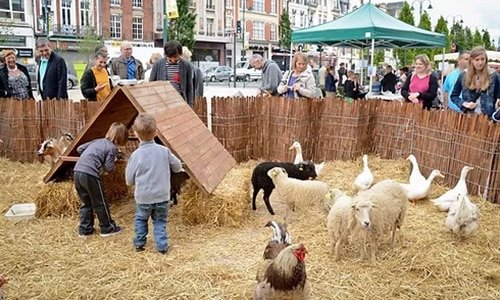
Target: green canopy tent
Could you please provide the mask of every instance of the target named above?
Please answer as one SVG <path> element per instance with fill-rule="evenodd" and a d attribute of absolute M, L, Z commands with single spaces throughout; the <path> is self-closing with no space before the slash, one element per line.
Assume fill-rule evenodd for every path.
<path fill-rule="evenodd" d="M 292 32 L 292 44 L 298 43 L 321 44 L 339 47 L 364 48 L 371 47 L 371 65 L 373 69 L 374 48 L 429 48 L 444 47 L 446 43 L 446 39 L 445 35 L 422 29 L 405 23 L 387 14 L 369 2 L 356 10 L 338 19 L 316 26 L 299 30 Z M 370 76 L 370 93 L 372 86 L 372 76 Z"/>

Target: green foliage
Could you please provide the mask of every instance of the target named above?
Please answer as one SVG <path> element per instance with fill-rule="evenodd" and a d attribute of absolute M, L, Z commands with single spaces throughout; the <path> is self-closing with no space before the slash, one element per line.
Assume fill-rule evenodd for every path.
<path fill-rule="evenodd" d="M 189 0 L 177 0 L 177 5 L 179 17 L 175 19 L 169 19 L 168 38 L 170 40 L 175 40 L 179 41 L 182 45 L 188 47 L 189 49 L 193 49 L 195 42 L 194 35 L 195 37 L 194 28 L 196 24 L 196 17 L 198 16 L 189 9 Z"/>
<path fill-rule="evenodd" d="M 483 46 L 483 42 L 482 37 L 479 31 L 476 29 L 473 35 L 472 46 L 472 47 L 479 46 Z"/>
<path fill-rule="evenodd" d="M 397 49 L 395 50 L 394 51 L 394 55 L 398 58 L 401 65 L 403 66 L 411 64 L 414 59 L 415 55 L 415 50 L 411 49 Z M 404 22 L 413 26 L 415 25 L 413 14 L 411 10 L 410 5 L 405 1 L 402 8 L 399 18 L 399 20 Z"/>
<path fill-rule="evenodd" d="M 450 47 L 451 42 L 449 32 L 447 25 L 447 23 L 443 16 L 440 16 L 434 29 L 434 32 L 444 34 L 446 37 L 446 42 L 445 49 L 449 49 Z M 435 49 L 434 51 L 434 55 L 440 54 L 442 53 L 442 49 Z"/>
<path fill-rule="evenodd" d="M 472 49 L 473 45 L 473 37 L 472 32 L 470 28 L 466 26 L 464 30 L 465 42 L 465 47 L 462 49 Z"/>
<path fill-rule="evenodd" d="M 486 29 L 483 33 L 482 40 L 483 43 L 485 48 L 488 50 L 496 50 L 494 46 L 493 46 L 491 42 L 491 38 L 488 31 Z"/>
<path fill-rule="evenodd" d="M 380 63 L 384 62 L 385 57 L 385 53 L 384 49 L 377 49 L 375 50 L 374 59 L 374 66 L 378 66 Z"/>
<path fill-rule="evenodd" d="M 465 39 L 465 31 L 461 24 L 457 22 L 454 24 L 452 24 L 450 31 L 450 40 L 458 45 L 460 49 L 470 49 L 467 46 Z"/>
<path fill-rule="evenodd" d="M 421 16 L 420 21 L 418 27 L 427 30 L 432 30 L 431 27 L 431 22 L 430 17 L 426 11 L 425 10 Z"/>
<path fill-rule="evenodd" d="M 91 61 L 95 51 L 95 49 L 98 45 L 102 44 L 102 37 L 97 34 L 94 28 L 90 26 L 86 26 L 84 29 L 84 33 L 78 41 L 78 52 L 85 56 L 87 60 L 87 63 Z"/>
<path fill-rule="evenodd" d="M 286 49 L 290 49 L 292 32 L 290 18 L 289 20 L 289 15 L 287 10 L 283 10 L 283 11 L 280 18 L 279 25 L 279 43 L 280 47 Z"/>

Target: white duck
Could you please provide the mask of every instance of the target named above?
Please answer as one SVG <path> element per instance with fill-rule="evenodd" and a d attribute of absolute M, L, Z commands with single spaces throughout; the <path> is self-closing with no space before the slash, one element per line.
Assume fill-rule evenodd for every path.
<path fill-rule="evenodd" d="M 433 170 L 429 176 L 425 181 L 420 181 L 416 183 L 412 184 L 400 184 L 406 192 L 408 200 L 417 200 L 425 198 L 429 195 L 431 189 L 431 185 L 433 180 L 437 176 L 444 178 L 445 176 L 438 170 Z"/>
<path fill-rule="evenodd" d="M 363 161 L 363 171 L 359 174 L 358 175 L 355 180 L 354 183 L 355 188 L 359 191 L 368 189 L 373 183 L 374 177 L 368 165 L 368 156 L 365 154 L 362 159 Z"/>
<path fill-rule="evenodd" d="M 412 168 L 409 179 L 409 184 L 416 184 L 425 181 L 426 179 L 421 173 L 419 169 L 419 166 L 417 162 L 416 157 L 412 154 L 410 154 L 407 159 L 408 160 L 412 163 Z"/>
<path fill-rule="evenodd" d="M 302 150 L 301 145 L 298 141 L 294 141 L 292 145 L 290 146 L 289 150 L 291 150 L 295 149 L 296 153 L 296 155 L 293 163 L 295 164 L 299 164 L 299 163 L 304 161 L 302 154 Z"/>
<path fill-rule="evenodd" d="M 290 146 L 289 150 L 291 150 L 295 149 L 296 153 L 296 155 L 293 163 L 295 164 L 299 164 L 299 163 L 304 161 L 303 157 L 302 152 L 301 144 L 297 141 L 294 141 L 292 145 Z M 325 163 L 323 162 L 319 164 L 315 164 L 315 167 L 316 175 L 319 176 L 323 169 L 325 165 Z"/>
<path fill-rule="evenodd" d="M 462 237 L 468 236 L 472 234 L 477 230 L 478 226 L 479 210 L 475 204 L 471 202 L 467 195 L 461 194 L 456 198 L 459 199 L 451 204 L 445 224 L 448 229 L 454 233 Z"/>
<path fill-rule="evenodd" d="M 441 211 L 448 211 L 451 205 L 457 200 L 459 195 L 468 195 L 468 190 L 466 182 L 466 178 L 469 171 L 474 169 L 473 167 L 465 166 L 462 169 L 460 177 L 457 183 L 454 188 L 448 191 L 436 199 L 431 200 L 438 208 Z"/>

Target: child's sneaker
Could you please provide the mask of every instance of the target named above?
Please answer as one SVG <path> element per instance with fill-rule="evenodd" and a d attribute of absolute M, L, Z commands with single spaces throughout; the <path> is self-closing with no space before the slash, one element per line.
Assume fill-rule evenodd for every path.
<path fill-rule="evenodd" d="M 145 250 L 144 246 L 138 246 L 140 247 L 135 247 L 135 251 L 138 252 L 143 252 Z"/>
<path fill-rule="evenodd" d="M 168 253 L 168 248 L 164 250 L 159 250 L 158 252 L 163 255 L 169 254 Z"/>
<path fill-rule="evenodd" d="M 112 236 L 118 234 L 122 231 L 121 227 L 118 226 L 114 226 L 114 227 L 111 231 L 107 232 L 101 232 L 100 235 L 102 237 L 107 237 Z"/>
<path fill-rule="evenodd" d="M 79 237 L 85 239 L 93 235 L 95 231 L 93 230 L 90 232 L 79 232 Z"/>

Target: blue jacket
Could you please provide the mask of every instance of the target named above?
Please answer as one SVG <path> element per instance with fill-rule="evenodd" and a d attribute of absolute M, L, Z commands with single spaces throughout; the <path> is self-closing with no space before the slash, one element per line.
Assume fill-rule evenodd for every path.
<path fill-rule="evenodd" d="M 338 80 L 334 78 L 333 74 L 327 73 L 325 77 L 325 91 L 332 92 L 336 92 L 336 85 L 335 85 Z"/>
<path fill-rule="evenodd" d="M 484 115 L 485 113 L 490 119 L 495 111 L 495 105 L 496 99 L 500 99 L 500 76 L 495 72 L 490 73 L 490 85 L 486 91 L 481 91 L 471 90 L 465 86 L 465 78 L 466 70 L 459 75 L 459 76 L 450 97 L 453 102 L 466 114 L 474 111 L 466 108 L 462 105 L 466 102 L 476 102 L 479 97 L 480 100 L 481 110 Z M 460 98 L 460 93 L 462 95 Z"/>

